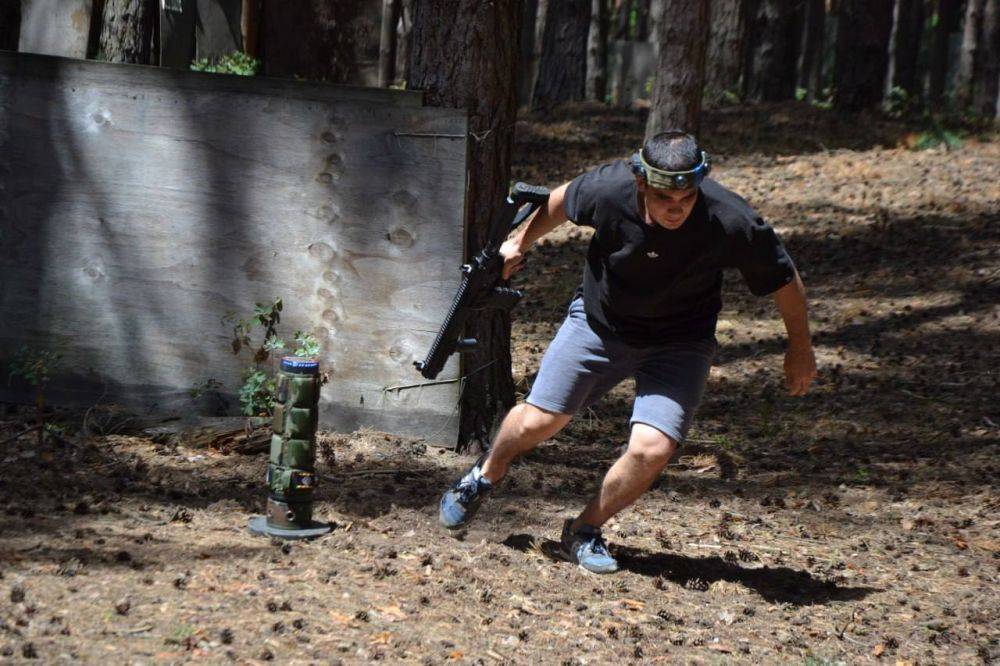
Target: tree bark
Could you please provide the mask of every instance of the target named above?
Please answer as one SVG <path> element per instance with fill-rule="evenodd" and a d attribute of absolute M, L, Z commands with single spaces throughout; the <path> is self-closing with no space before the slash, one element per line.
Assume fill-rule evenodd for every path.
<path fill-rule="evenodd" d="M 937 105 L 941 103 L 945 96 L 949 63 L 949 40 L 951 35 L 958 30 L 962 14 L 962 0 L 937 0 L 937 21 L 934 33 L 934 38 L 930 55 L 928 95 L 930 103 Z"/>
<path fill-rule="evenodd" d="M 549 108 L 564 102 L 584 99 L 586 90 L 587 37 L 590 22 L 591 0 L 549 0 L 537 80 L 533 96 L 533 108 Z"/>
<path fill-rule="evenodd" d="M 702 96 L 705 82 L 705 66 L 709 27 L 710 9 L 708 0 L 664 0 L 664 18 L 660 40 L 660 49 L 657 73 L 646 130 L 647 137 L 668 129 L 677 128 L 695 134 L 700 131 L 700 123 Z"/>
<path fill-rule="evenodd" d="M 493 212 L 508 192 L 516 110 L 516 78 L 521 9 L 520 0 L 418 0 L 414 6 L 412 46 L 407 87 L 426 91 L 428 105 L 468 109 L 470 138 L 467 200 L 467 246 L 472 254 L 482 248 Z M 467 323 L 466 336 L 478 338 L 480 347 L 463 358 L 465 381 L 461 399 L 459 450 L 488 448 L 491 437 L 502 416 L 515 404 L 511 371 L 509 315 L 490 311 L 474 314 Z"/>
<path fill-rule="evenodd" d="M 802 36 L 799 53 L 798 87 L 806 89 L 806 101 L 812 103 L 819 97 L 822 91 L 823 79 L 823 66 L 825 43 L 825 0 L 805 0 Z"/>
<path fill-rule="evenodd" d="M 539 0 L 521 0 L 521 27 L 519 43 L 519 56 L 517 90 L 517 97 L 518 105 L 525 105 L 530 103 L 534 80 L 535 67 L 537 63 L 536 28 L 539 9 Z"/>
<path fill-rule="evenodd" d="M 886 95 L 895 87 L 905 90 L 910 98 L 920 97 L 921 91 L 921 81 L 918 70 L 918 59 L 924 21 L 923 0 L 896 0 L 893 17 L 893 24 L 890 42 L 888 69 L 886 79 Z"/>
<path fill-rule="evenodd" d="M 836 47 L 834 106 L 839 110 L 852 112 L 877 105 L 883 98 L 888 56 L 887 46 L 892 26 L 893 0 L 841 0 Z"/>
<path fill-rule="evenodd" d="M 708 99 L 714 102 L 720 99 L 727 90 L 739 94 L 744 48 L 745 24 L 744 8 L 747 3 L 743 0 L 712 0 L 711 5 L 710 36 L 706 58 L 706 87 Z M 663 20 L 671 20 L 669 16 L 665 16 Z"/>
<path fill-rule="evenodd" d="M 972 90 L 978 61 L 980 38 L 985 0 L 968 0 L 964 19 L 961 51 L 958 70 L 956 78 L 955 99 L 957 108 L 965 110 L 972 104 Z"/>
<path fill-rule="evenodd" d="M 399 0 L 400 4 L 400 15 L 397 27 L 397 51 L 395 68 L 396 76 L 396 80 L 405 82 L 408 78 L 409 57 L 410 49 L 410 36 L 412 28 L 412 8 L 414 0 Z"/>
<path fill-rule="evenodd" d="M 995 117 L 998 100 L 998 87 L 1000 87 L 1000 0 L 985 0 L 983 19 L 976 70 L 974 74 L 972 107 L 974 113 L 989 118 Z"/>
<path fill-rule="evenodd" d="M 376 42 L 378 31 L 369 23 L 368 0 L 300 0 L 296 2 L 281 0 L 264 0 L 264 15 L 265 47 L 263 51 L 263 67 L 265 75 L 290 77 L 297 76 L 310 80 L 326 81 L 334 83 L 363 83 L 361 67 L 365 58 L 369 41 Z"/>
<path fill-rule="evenodd" d="M 586 98 L 604 101 L 607 89 L 608 31 L 609 24 L 608 15 L 609 8 L 607 0 L 592 0 L 591 13 L 591 21 L 588 37 L 588 54 L 587 69 Z"/>
<path fill-rule="evenodd" d="M 103 4 L 102 25 L 100 34 L 98 58 L 109 62 L 139 64 L 153 64 L 155 59 L 155 51 L 153 47 L 155 26 L 159 17 L 158 0 L 105 0 Z"/>
<path fill-rule="evenodd" d="M 20 7 L 20 0 L 0 0 L 0 50 L 18 51 L 21 18 Z"/>
<path fill-rule="evenodd" d="M 797 37 L 795 32 L 794 9 L 792 0 L 750 0 L 747 9 L 747 45 L 743 79 L 744 97 L 754 101 L 776 101 L 794 98 L 795 90 L 795 44 Z"/>
<path fill-rule="evenodd" d="M 382 9 L 379 58 L 379 73 L 378 86 L 384 88 L 389 86 L 395 78 L 396 49 L 397 47 L 396 30 L 398 24 L 400 7 L 399 0 L 383 0 Z"/>

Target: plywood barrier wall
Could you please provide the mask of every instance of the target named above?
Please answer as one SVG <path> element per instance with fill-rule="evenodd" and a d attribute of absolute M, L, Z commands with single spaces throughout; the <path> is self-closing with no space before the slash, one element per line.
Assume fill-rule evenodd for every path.
<path fill-rule="evenodd" d="M 322 344 L 322 362 L 331 379 L 323 391 L 322 424 L 343 432 L 366 426 L 451 445 L 457 436 L 457 382 L 388 392 L 387 387 L 420 383 L 411 361 L 423 357 L 457 286 L 462 253 L 467 123 L 463 112 L 421 107 L 418 93 L 226 76 L 0 52 L 0 369 L 0 400 L 31 398 L 25 387 L 6 383 L 8 361 L 20 345 L 59 350 L 65 359 L 50 392 L 54 400 L 79 404 L 116 403 L 161 410 L 214 410 L 219 401 L 193 400 L 189 390 L 211 378 L 224 383 L 222 396 L 232 414 L 245 360 L 230 350 L 230 328 L 220 321 L 228 312 L 249 316 L 255 302 L 281 297 L 285 305 L 279 332 L 289 341 L 297 328 L 313 333 Z M 454 358 L 441 378 L 458 376 Z"/>

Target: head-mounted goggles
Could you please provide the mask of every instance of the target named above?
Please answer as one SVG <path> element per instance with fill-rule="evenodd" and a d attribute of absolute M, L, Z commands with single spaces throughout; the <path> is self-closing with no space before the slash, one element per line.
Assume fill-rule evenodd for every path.
<path fill-rule="evenodd" d="M 697 187 L 709 173 L 711 169 L 711 160 L 705 151 L 701 151 L 701 162 L 691 170 L 675 172 L 662 170 L 652 166 L 645 160 L 641 150 L 631 157 L 631 168 L 634 173 L 642 177 L 651 187 L 667 189 L 685 189 Z"/>

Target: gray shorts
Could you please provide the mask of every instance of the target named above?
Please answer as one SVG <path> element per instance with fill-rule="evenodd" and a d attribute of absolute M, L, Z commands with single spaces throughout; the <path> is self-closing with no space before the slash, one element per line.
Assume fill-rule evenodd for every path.
<path fill-rule="evenodd" d="M 570 415 L 593 404 L 625 378 L 635 377 L 636 393 L 630 424 L 643 423 L 655 428 L 679 443 L 683 441 L 702 396 L 717 345 L 715 338 L 686 342 L 674 342 L 648 347 L 634 347 L 609 335 L 600 336 L 588 323 L 581 297 L 570 304 L 568 315 L 543 357 L 538 374 L 526 402 L 547 411 Z"/>

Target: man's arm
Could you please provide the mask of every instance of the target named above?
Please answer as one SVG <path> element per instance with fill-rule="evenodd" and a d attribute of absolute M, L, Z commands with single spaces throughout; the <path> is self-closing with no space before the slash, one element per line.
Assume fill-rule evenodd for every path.
<path fill-rule="evenodd" d="M 536 241 L 560 225 L 567 220 L 564 201 L 568 183 L 562 185 L 550 192 L 547 204 L 542 206 L 535 214 L 519 227 L 516 231 L 502 246 L 500 250 L 505 259 L 502 278 L 506 279 L 523 266 L 524 254 Z"/>
<path fill-rule="evenodd" d="M 810 336 L 804 286 L 796 270 L 795 279 L 777 290 L 773 296 L 784 322 L 788 337 L 788 346 L 785 357 L 784 366 L 786 377 L 786 385 L 791 395 L 804 395 L 818 372 Z"/>

